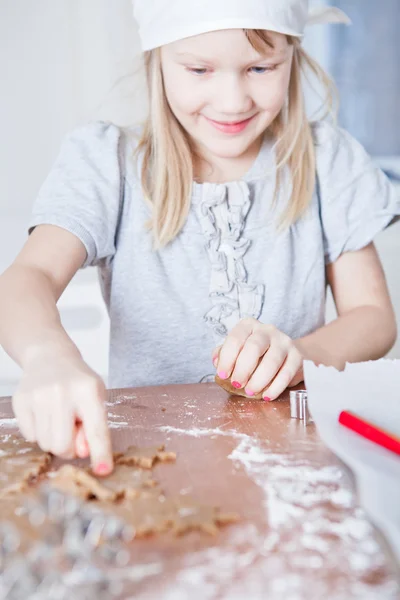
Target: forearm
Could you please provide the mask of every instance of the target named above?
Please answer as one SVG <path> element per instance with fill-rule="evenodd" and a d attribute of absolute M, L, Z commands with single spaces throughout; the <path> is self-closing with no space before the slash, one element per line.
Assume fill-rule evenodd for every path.
<path fill-rule="evenodd" d="M 69 337 L 62 326 L 58 310 L 56 305 L 57 301 L 49 279 L 45 274 L 20 265 L 12 265 L 0 278 L 0 343 L 8 354 L 23 368 L 37 357 L 52 353 L 78 355 L 78 350 Z"/>
<path fill-rule="evenodd" d="M 296 345 L 306 360 L 311 360 L 318 364 L 330 365 L 340 369 L 344 368 L 346 362 L 358 362 L 378 359 L 385 355 L 392 347 L 396 338 L 396 325 L 393 312 L 376 306 L 363 306 L 354 309 L 340 316 L 336 320 L 308 335 L 295 341 Z"/>

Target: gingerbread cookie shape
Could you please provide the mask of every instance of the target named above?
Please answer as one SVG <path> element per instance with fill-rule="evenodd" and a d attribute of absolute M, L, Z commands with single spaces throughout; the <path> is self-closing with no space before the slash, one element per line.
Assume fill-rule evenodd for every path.
<path fill-rule="evenodd" d="M 96 478 L 91 476 L 87 471 L 69 464 L 66 464 L 60 468 L 50 480 L 50 486 L 55 488 L 67 494 L 75 496 L 83 500 L 88 500 L 96 497 L 100 497 L 105 500 L 113 501 L 116 496 L 115 492 L 108 490 L 102 486 Z"/>
<path fill-rule="evenodd" d="M 124 465 L 117 464 L 112 474 L 106 477 L 100 479 L 95 477 L 88 469 L 83 469 L 70 465 L 65 465 L 59 469 L 55 476 L 50 481 L 50 485 L 64 492 L 78 497 L 84 500 L 94 499 L 106 502 L 114 502 L 123 498 L 134 498 L 140 495 L 143 491 L 151 489 L 157 485 L 156 481 L 152 478 L 151 473 L 135 468 L 130 468 Z"/>
<path fill-rule="evenodd" d="M 186 497 L 175 501 L 175 513 L 172 528 L 173 532 L 177 535 L 182 535 L 191 531 L 198 531 L 214 535 L 218 533 L 220 527 L 227 524 L 235 523 L 239 520 L 239 516 L 235 513 L 226 513 L 220 510 L 218 507 L 199 504 L 190 498 Z"/>
<path fill-rule="evenodd" d="M 113 505 L 101 502 L 96 504 L 103 512 L 111 514 L 119 518 L 132 528 L 135 538 L 141 538 L 156 534 L 160 534 L 166 532 L 172 527 L 174 514 L 174 507 L 172 501 L 160 493 L 154 493 L 147 496 L 140 496 L 134 499 L 126 500 L 120 503 Z"/>
<path fill-rule="evenodd" d="M 116 456 L 115 461 L 117 465 L 135 466 L 144 469 L 152 469 L 156 463 L 174 462 L 176 459 L 176 453 L 172 452 L 166 452 L 165 447 L 162 445 L 157 447 L 139 448 L 135 446 L 131 446 L 122 454 Z"/>
<path fill-rule="evenodd" d="M 111 505 L 107 503 L 96 504 L 106 512 L 110 512 L 124 521 L 134 530 L 134 537 L 139 538 L 170 531 L 176 535 L 180 536 L 192 531 L 199 531 L 213 536 L 217 534 L 221 526 L 237 522 L 240 517 L 235 513 L 225 513 L 217 507 L 202 505 L 187 497 L 183 498 L 168 498 L 161 494 L 146 496 L 140 496 L 133 500 L 126 500 L 116 505 Z"/>
<path fill-rule="evenodd" d="M 88 468 L 81 468 L 67 463 L 55 472 L 48 473 L 47 479 L 50 486 L 70 495 L 77 497 L 85 503 L 90 502 L 91 506 L 111 515 L 122 519 L 133 532 L 132 536 L 137 538 L 169 531 L 179 536 L 191 531 L 198 531 L 215 535 L 221 526 L 238 521 L 238 515 L 231 513 L 225 513 L 213 506 L 200 505 L 188 497 L 166 497 L 153 477 L 151 469 L 159 463 L 174 462 L 177 454 L 165 451 L 165 446 L 142 448 L 130 446 L 125 453 L 115 455 L 115 467 L 113 473 L 106 477 L 97 478 Z M 40 450 L 38 446 L 27 443 L 21 438 L 13 436 L 0 449 L 0 521 L 4 519 L 15 524 L 19 531 L 23 531 L 23 539 L 32 541 L 39 530 L 30 522 L 26 512 L 21 509 L 21 492 L 26 492 L 28 487 L 35 496 L 33 484 L 38 476 L 48 469 L 51 459 L 51 455 Z"/>

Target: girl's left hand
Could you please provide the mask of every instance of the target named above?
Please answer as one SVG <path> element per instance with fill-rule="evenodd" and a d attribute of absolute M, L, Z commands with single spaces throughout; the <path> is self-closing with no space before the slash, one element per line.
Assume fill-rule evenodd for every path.
<path fill-rule="evenodd" d="M 265 325 L 254 319 L 248 318 L 241 321 L 234 327 L 225 340 L 223 345 L 215 349 L 213 355 L 213 362 L 221 379 L 231 379 L 232 386 L 238 389 L 244 389 L 247 396 L 255 396 L 262 392 L 262 397 L 267 401 L 276 400 L 288 387 L 292 387 L 303 381 L 303 357 L 291 338 L 280 331 L 272 325 Z"/>

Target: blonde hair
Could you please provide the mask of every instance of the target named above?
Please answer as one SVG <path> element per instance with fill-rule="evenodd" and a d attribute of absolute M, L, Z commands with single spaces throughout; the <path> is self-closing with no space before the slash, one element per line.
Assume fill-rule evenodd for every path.
<path fill-rule="evenodd" d="M 161 66 L 160 49 L 145 53 L 145 64 L 149 97 L 149 112 L 137 150 L 137 155 L 142 157 L 141 180 L 144 195 L 152 210 L 152 216 L 149 224 L 156 249 L 165 246 L 175 238 L 184 226 L 190 209 L 193 177 L 193 153 L 186 133 L 170 109 L 165 93 Z M 280 227 L 288 227 L 302 216 L 310 204 L 316 180 L 316 162 L 312 128 L 306 113 L 301 77 L 308 69 L 322 85 L 325 93 L 323 104 L 327 112 L 332 112 L 335 86 L 324 71 L 303 49 L 298 39 L 288 36 L 288 41 L 294 48 L 288 95 L 288 101 L 269 128 L 275 139 L 276 171 L 275 201 L 283 181 L 284 170 L 288 167 L 290 175 L 290 201 L 281 217 Z M 244 30 L 251 45 L 260 53 L 265 52 L 266 46 L 272 47 L 267 31 L 257 30 Z"/>

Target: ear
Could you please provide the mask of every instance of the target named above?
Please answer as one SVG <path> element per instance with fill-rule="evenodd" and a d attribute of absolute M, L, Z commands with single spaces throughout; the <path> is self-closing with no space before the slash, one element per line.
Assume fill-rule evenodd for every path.
<path fill-rule="evenodd" d="M 256 395 L 251 397 L 246 395 L 244 389 L 237 389 L 232 386 L 229 380 L 223 380 L 216 375 L 215 378 L 215 383 L 217 384 L 231 395 L 234 396 L 239 396 L 244 397 L 250 399 L 256 399 L 260 400 L 264 398 L 262 398 L 262 392 Z"/>

